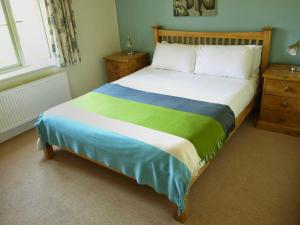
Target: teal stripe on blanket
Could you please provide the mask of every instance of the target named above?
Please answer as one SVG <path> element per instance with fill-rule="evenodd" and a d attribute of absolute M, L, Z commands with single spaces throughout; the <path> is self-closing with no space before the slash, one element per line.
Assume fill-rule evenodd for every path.
<path fill-rule="evenodd" d="M 153 146 L 138 140 L 128 137 L 106 130 L 93 127 L 67 118 L 55 116 L 47 116 L 42 114 L 36 123 L 36 127 L 40 136 L 41 140 L 44 145 L 47 143 L 51 145 L 56 145 L 73 151 L 79 154 L 83 154 L 89 158 L 102 163 L 111 168 L 121 172 L 126 175 L 135 178 L 139 184 L 150 185 L 155 191 L 166 195 L 173 202 L 179 206 L 180 211 L 184 211 L 185 207 L 184 202 L 184 198 L 187 193 L 189 184 L 191 180 L 191 175 L 187 167 L 181 161 L 169 154 Z"/>

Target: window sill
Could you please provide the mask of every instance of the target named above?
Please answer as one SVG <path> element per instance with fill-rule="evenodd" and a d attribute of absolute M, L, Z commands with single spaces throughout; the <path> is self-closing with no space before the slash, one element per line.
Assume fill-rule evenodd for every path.
<path fill-rule="evenodd" d="M 17 68 L 15 70 L 0 74 L 0 82 L 16 78 L 27 74 L 36 73 L 43 70 L 53 68 L 55 68 L 55 66 L 53 63 L 53 61 L 48 61 L 35 65 L 29 66 Z"/>

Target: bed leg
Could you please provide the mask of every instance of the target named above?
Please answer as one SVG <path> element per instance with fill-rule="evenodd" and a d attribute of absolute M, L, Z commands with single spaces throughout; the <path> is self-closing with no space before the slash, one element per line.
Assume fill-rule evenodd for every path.
<path fill-rule="evenodd" d="M 54 155 L 54 151 L 52 145 L 46 144 L 46 146 L 44 150 L 44 155 L 45 159 L 51 159 Z"/>
<path fill-rule="evenodd" d="M 175 220 L 176 220 L 181 223 L 184 224 L 186 221 L 188 217 L 189 209 L 188 201 L 188 197 L 185 197 L 185 205 L 186 207 L 184 212 L 182 212 L 179 216 L 178 213 L 178 207 L 175 213 L 175 217 L 174 215 Z"/>

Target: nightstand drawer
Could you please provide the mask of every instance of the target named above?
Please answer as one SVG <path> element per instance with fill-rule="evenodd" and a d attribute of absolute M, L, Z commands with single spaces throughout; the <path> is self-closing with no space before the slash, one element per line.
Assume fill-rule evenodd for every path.
<path fill-rule="evenodd" d="M 283 112 L 268 110 L 262 110 L 261 113 L 261 119 L 264 121 L 269 122 L 274 124 L 278 124 L 280 125 L 293 127 L 300 128 L 300 114 L 291 113 Z"/>
<path fill-rule="evenodd" d="M 115 72 L 108 72 L 109 74 L 109 82 L 112 82 L 126 76 L 130 74 L 130 72 L 121 72 L 123 73 Z"/>
<path fill-rule="evenodd" d="M 262 108 L 265 109 L 276 110 L 280 111 L 289 112 L 300 113 L 300 99 L 283 97 L 271 95 L 264 95 L 263 97 Z"/>
<path fill-rule="evenodd" d="M 123 62 L 107 61 L 106 65 L 107 69 L 108 72 L 119 73 L 130 73 L 130 66 L 128 66 L 128 63 Z"/>
<path fill-rule="evenodd" d="M 265 86 L 264 90 L 266 94 L 271 94 L 276 95 L 289 97 L 293 97 L 300 98 L 300 83 L 295 82 L 283 81 L 278 80 L 266 79 L 265 82 Z"/>

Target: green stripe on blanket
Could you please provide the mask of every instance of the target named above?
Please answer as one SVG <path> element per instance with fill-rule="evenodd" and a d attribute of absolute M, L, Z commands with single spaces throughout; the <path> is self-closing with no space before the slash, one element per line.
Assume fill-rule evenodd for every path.
<path fill-rule="evenodd" d="M 207 116 L 180 111 L 168 108 L 151 105 L 114 97 L 94 92 L 92 92 L 71 101 L 73 105 L 89 112 L 92 112 L 110 118 L 135 124 L 181 137 L 190 141 L 195 146 L 200 158 L 207 161 L 211 159 L 223 144 L 225 140 L 225 133 L 220 123 L 214 119 Z"/>

